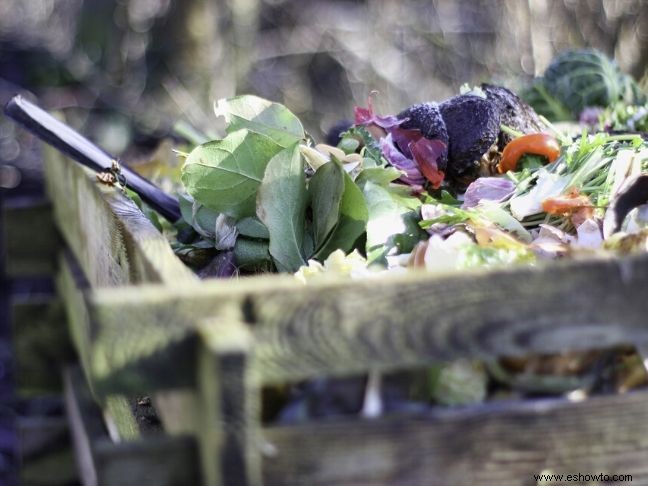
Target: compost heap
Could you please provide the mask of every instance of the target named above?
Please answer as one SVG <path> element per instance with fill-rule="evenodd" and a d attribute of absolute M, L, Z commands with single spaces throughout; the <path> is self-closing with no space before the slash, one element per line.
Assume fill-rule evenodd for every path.
<path fill-rule="evenodd" d="M 648 126 L 645 95 L 633 80 L 619 71 L 614 63 L 593 50 L 562 53 L 523 95 L 532 107 L 507 88 L 490 84 L 462 88 L 462 93 L 447 100 L 419 103 L 386 117 L 375 112 L 372 94 L 364 107 L 356 107 L 353 122 L 341 122 L 332 129 L 325 144 L 318 144 L 306 133 L 299 119 L 284 106 L 250 95 L 218 101 L 215 112 L 227 122 L 226 136 L 213 141 L 193 131 L 197 146 L 183 155 L 181 204 L 183 220 L 174 227 L 174 251 L 204 276 L 289 272 L 304 282 L 333 275 L 359 279 L 422 268 L 434 272 L 464 271 L 470 268 L 541 264 L 558 259 L 611 257 L 648 250 L 648 146 L 642 133 Z M 436 388 L 430 393 L 439 403 L 462 403 L 484 399 L 488 377 L 515 389 L 533 393 L 562 392 L 582 388 L 584 378 L 594 384 L 593 365 L 604 370 L 611 362 L 628 364 L 612 388 L 627 389 L 647 381 L 640 357 L 630 348 L 619 351 L 483 363 L 452 363 L 434 368 Z M 310 381 L 301 397 L 285 410 L 289 417 L 304 395 L 326 397 L 329 403 L 336 392 Z M 549 119 L 580 121 L 576 135 L 555 127 Z"/>

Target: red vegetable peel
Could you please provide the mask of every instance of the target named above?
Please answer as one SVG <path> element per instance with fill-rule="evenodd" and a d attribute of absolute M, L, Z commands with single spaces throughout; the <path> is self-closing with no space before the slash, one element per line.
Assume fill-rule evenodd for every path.
<path fill-rule="evenodd" d="M 498 173 L 504 173 L 511 170 L 515 170 L 521 157 L 526 154 L 540 155 L 545 157 L 551 163 L 555 161 L 560 154 L 560 147 L 556 138 L 548 134 L 542 133 L 534 133 L 518 137 L 509 142 L 503 150 L 502 157 L 498 165 Z"/>

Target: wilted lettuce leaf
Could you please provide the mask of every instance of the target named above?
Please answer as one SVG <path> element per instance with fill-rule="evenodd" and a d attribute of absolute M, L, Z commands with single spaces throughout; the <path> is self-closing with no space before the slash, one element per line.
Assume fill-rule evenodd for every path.
<path fill-rule="evenodd" d="M 182 181 L 187 191 L 196 201 L 213 210 L 235 218 L 241 218 L 254 215 L 255 211 L 257 190 L 260 184 L 269 160 L 283 148 L 266 136 L 246 130 L 239 130 L 229 134 L 225 139 L 208 142 L 195 148 L 188 156 L 182 169 Z"/>
<path fill-rule="evenodd" d="M 333 252 L 337 250 L 341 250 L 346 253 L 350 251 L 358 238 L 365 232 L 369 216 L 368 208 L 361 190 L 346 172 L 343 171 L 344 185 L 344 190 L 339 207 L 339 216 L 337 224 L 330 236 L 322 248 L 321 247 L 315 256 L 319 259 L 324 260 Z"/>
<path fill-rule="evenodd" d="M 278 270 L 285 272 L 296 272 L 305 262 L 302 252 L 303 245 L 305 212 L 307 199 L 304 171 L 304 164 L 297 143 L 279 152 L 268 162 L 262 182 L 259 188 L 257 202 L 257 216 L 265 225 L 268 229 L 270 237 L 269 251 Z"/>
<path fill-rule="evenodd" d="M 215 108 L 216 114 L 223 116 L 228 124 L 227 129 L 228 133 L 244 128 L 250 131 L 268 136 L 276 143 L 283 147 L 287 147 L 301 140 L 305 137 L 303 126 L 297 117 L 283 105 L 251 95 L 245 95 L 227 99 L 219 100 Z"/>

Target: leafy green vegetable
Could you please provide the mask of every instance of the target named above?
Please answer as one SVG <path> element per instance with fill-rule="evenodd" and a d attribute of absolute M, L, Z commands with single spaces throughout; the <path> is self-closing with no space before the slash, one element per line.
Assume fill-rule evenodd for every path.
<path fill-rule="evenodd" d="M 621 100 L 630 103 L 645 103 L 645 95 L 631 77 L 623 73 L 615 62 L 600 52 L 592 49 L 566 50 L 554 58 L 545 72 L 543 77 L 537 80 L 530 90 L 523 94 L 523 98 L 528 102 L 541 114 L 552 120 L 563 120 L 577 118 L 584 108 L 592 106 L 606 107 Z"/>
<path fill-rule="evenodd" d="M 364 126 L 359 125 L 351 127 L 348 131 L 343 133 L 341 142 L 348 138 L 354 138 L 357 140 L 361 141 L 364 146 L 362 152 L 363 157 L 373 160 L 376 166 L 384 166 L 384 161 L 382 157 L 382 151 L 378 143 Z"/>
<path fill-rule="evenodd" d="M 214 238 L 216 223 L 219 213 L 204 206 L 196 201 L 190 196 L 182 193 L 179 197 L 180 209 L 183 220 L 192 226 L 197 233 L 206 238 Z"/>
<path fill-rule="evenodd" d="M 413 208 L 421 205 L 419 200 L 404 193 L 396 186 L 389 183 L 389 179 L 395 175 L 400 176 L 399 171 L 387 171 L 379 168 L 364 170 L 358 177 L 357 182 L 366 200 L 368 212 L 366 252 L 368 263 L 384 261 L 385 257 L 396 246 L 395 237 L 400 234 L 420 234 L 420 229 L 417 224 L 411 225 L 412 218 L 406 217 L 407 213 L 411 212 Z"/>
<path fill-rule="evenodd" d="M 304 171 L 304 163 L 299 151 L 298 143 L 279 152 L 268 162 L 262 182 L 259 188 L 257 200 L 257 216 L 265 225 L 268 229 L 270 237 L 269 252 L 278 270 L 285 272 L 296 272 L 305 262 L 303 250 L 305 212 L 307 199 Z"/>
<path fill-rule="evenodd" d="M 327 240 L 322 248 L 320 248 L 315 256 L 321 260 L 325 260 L 330 254 L 336 250 L 341 250 L 348 253 L 361 235 L 365 232 L 369 215 L 366 203 L 362 192 L 356 184 L 347 173 L 343 171 L 344 189 L 339 207 L 339 216 L 337 225 Z"/>
<path fill-rule="evenodd" d="M 240 220 L 236 223 L 236 225 L 240 235 L 252 238 L 265 239 L 269 239 L 269 234 L 268 230 L 262 222 L 256 217 L 248 217 Z"/>
<path fill-rule="evenodd" d="M 337 224 L 340 210 L 340 204 L 344 190 L 344 171 L 340 164 L 332 161 L 319 167 L 310 181 L 308 191 L 310 196 L 313 219 L 313 230 L 315 248 L 318 249 L 323 245 L 326 239 Z"/>
<path fill-rule="evenodd" d="M 215 107 L 216 115 L 223 115 L 228 125 L 227 129 L 228 133 L 244 128 L 252 132 L 268 136 L 276 143 L 285 148 L 305 138 L 303 126 L 297 117 L 283 105 L 251 95 L 244 95 L 228 99 L 220 99 Z"/>
<path fill-rule="evenodd" d="M 224 139 L 206 143 L 195 148 L 188 156 L 182 169 L 182 181 L 188 193 L 198 202 L 211 209 L 235 218 L 241 218 L 254 215 L 257 191 L 261 182 L 268 161 L 283 148 L 266 136 L 246 130 L 239 130 L 231 133 Z"/>
<path fill-rule="evenodd" d="M 269 246 L 268 242 L 243 237 L 239 237 L 234 247 L 234 252 L 236 265 L 243 268 L 255 267 L 264 263 L 270 261 Z"/>

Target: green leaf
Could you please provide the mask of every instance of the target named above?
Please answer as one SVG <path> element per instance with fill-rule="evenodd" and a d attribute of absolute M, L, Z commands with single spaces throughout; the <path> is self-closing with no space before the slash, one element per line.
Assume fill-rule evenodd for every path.
<path fill-rule="evenodd" d="M 262 222 L 256 217 L 248 217 L 238 221 L 236 224 L 240 235 L 252 238 L 265 239 L 269 239 L 269 234 L 268 230 Z"/>
<path fill-rule="evenodd" d="M 380 167 L 373 167 L 362 170 L 356 179 L 357 185 L 362 186 L 367 181 L 372 181 L 381 185 L 385 185 L 397 179 L 402 175 L 400 171 L 393 167 L 384 168 Z"/>
<path fill-rule="evenodd" d="M 213 239 L 215 235 L 216 221 L 219 215 L 219 213 L 210 209 L 195 201 L 190 195 L 184 194 L 179 194 L 179 201 L 182 218 L 189 224 L 203 237 Z"/>
<path fill-rule="evenodd" d="M 362 234 L 366 231 L 367 223 L 369 216 L 368 208 L 361 190 L 346 172 L 343 172 L 344 178 L 344 191 L 340 205 L 340 209 L 339 220 L 337 225 L 323 247 L 317 252 L 316 257 L 321 260 L 325 260 L 334 250 L 340 249 L 347 253 L 352 249 L 354 244 Z"/>
<path fill-rule="evenodd" d="M 364 146 L 362 152 L 363 157 L 372 159 L 377 166 L 384 166 L 384 161 L 382 157 L 382 152 L 378 143 L 370 133 L 366 127 L 359 125 L 355 125 L 342 134 L 342 138 L 355 138 L 363 143 Z"/>
<path fill-rule="evenodd" d="M 307 197 L 304 172 L 304 163 L 300 154 L 298 144 L 294 144 L 278 153 L 268 162 L 264 177 L 258 192 L 257 205 L 257 216 L 265 225 L 268 229 L 270 237 L 269 251 L 279 271 L 288 272 L 296 272 L 305 262 L 302 252 L 302 247 L 304 235 L 304 222 Z"/>
<path fill-rule="evenodd" d="M 238 267 L 247 268 L 256 266 L 266 262 L 270 261 L 270 256 L 268 251 L 269 247 L 267 241 L 261 241 L 254 239 L 239 237 L 236 242 L 234 249 L 235 260 Z"/>
<path fill-rule="evenodd" d="M 297 117 L 283 105 L 251 95 L 244 95 L 228 99 L 219 100 L 215 109 L 217 115 L 223 116 L 228 124 L 227 133 L 244 128 L 250 131 L 268 136 L 276 143 L 285 148 L 305 138 L 303 126 Z"/>
<path fill-rule="evenodd" d="M 256 195 L 269 160 L 283 148 L 266 136 L 244 130 L 239 130 L 229 134 L 225 139 L 209 142 L 195 148 L 188 156 L 182 169 L 182 181 L 187 191 L 196 201 L 213 210 L 237 218 L 255 215 Z"/>
<path fill-rule="evenodd" d="M 386 256 L 392 248 L 403 245 L 403 237 L 397 238 L 397 235 L 406 235 L 408 240 L 420 234 L 416 219 L 407 215 L 420 206 L 420 202 L 417 198 L 407 195 L 407 188 L 388 183 L 401 175 L 396 171 L 377 168 L 363 170 L 357 180 L 365 199 L 368 211 L 367 234 L 367 241 L 366 246 L 368 262 L 383 262 Z"/>
<path fill-rule="evenodd" d="M 345 186 L 344 177 L 344 171 L 340 164 L 332 161 L 321 166 L 315 173 L 310 181 L 308 190 L 311 201 L 311 206 L 313 215 L 314 237 L 315 248 L 318 249 L 322 246 L 331 232 L 337 224 L 340 210 L 340 205 Z"/>

